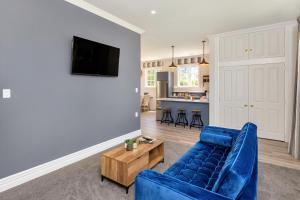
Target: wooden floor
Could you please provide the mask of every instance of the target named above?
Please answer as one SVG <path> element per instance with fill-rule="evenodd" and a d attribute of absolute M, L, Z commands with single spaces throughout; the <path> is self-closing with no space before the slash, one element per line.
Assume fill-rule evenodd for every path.
<path fill-rule="evenodd" d="M 141 114 L 141 124 L 142 134 L 161 139 L 165 141 L 169 141 L 183 144 L 192 145 L 199 140 L 199 130 L 195 128 L 190 129 L 177 126 L 178 127 L 174 127 L 174 124 L 166 125 L 168 124 L 160 124 L 160 122 L 157 122 L 155 118 L 155 112 L 146 112 Z M 287 153 L 288 145 L 287 143 L 276 141 L 263 139 L 259 139 L 259 161 L 262 162 L 276 165 L 291 168 L 300 170 L 300 162 L 294 159 Z"/>

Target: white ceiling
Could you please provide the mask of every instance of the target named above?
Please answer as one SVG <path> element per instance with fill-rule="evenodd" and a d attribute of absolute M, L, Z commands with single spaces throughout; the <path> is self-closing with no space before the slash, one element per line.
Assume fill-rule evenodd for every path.
<path fill-rule="evenodd" d="M 175 44 L 175 56 L 181 56 L 196 55 L 202 53 L 201 40 L 208 39 L 208 35 L 245 28 L 281 22 L 291 20 L 295 20 L 300 14 L 300 0 L 84 0 L 128 22 L 145 30 L 146 32 L 142 34 L 141 44 L 142 53 L 142 60 L 148 60 L 171 57 L 171 45 Z M 149 11 L 156 10 L 158 14 L 152 15 Z"/>

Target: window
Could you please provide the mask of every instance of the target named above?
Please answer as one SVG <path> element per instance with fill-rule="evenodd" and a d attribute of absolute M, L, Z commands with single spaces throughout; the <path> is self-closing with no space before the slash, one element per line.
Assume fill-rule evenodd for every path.
<path fill-rule="evenodd" d="M 178 87 L 198 87 L 199 85 L 199 68 L 196 64 L 195 66 L 181 66 L 177 68 L 177 71 Z"/>
<path fill-rule="evenodd" d="M 156 87 L 156 70 L 154 69 L 148 69 L 144 72 L 146 72 L 145 75 L 146 75 L 145 78 L 145 83 L 146 87 Z"/>

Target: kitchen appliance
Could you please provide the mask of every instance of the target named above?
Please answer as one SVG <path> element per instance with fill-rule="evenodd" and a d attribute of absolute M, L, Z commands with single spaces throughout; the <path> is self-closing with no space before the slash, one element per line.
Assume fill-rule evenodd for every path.
<path fill-rule="evenodd" d="M 156 93 L 156 97 L 157 99 L 162 98 L 167 98 L 172 96 L 173 91 L 173 87 L 174 73 L 172 72 L 157 72 L 157 82 Z"/>
<path fill-rule="evenodd" d="M 157 100 L 156 105 L 156 120 L 161 120 L 162 107 L 161 109 L 160 104 L 159 98 L 167 98 L 171 97 L 173 92 L 174 74 L 173 72 L 157 72 L 157 77 L 156 92 L 156 96 Z"/>

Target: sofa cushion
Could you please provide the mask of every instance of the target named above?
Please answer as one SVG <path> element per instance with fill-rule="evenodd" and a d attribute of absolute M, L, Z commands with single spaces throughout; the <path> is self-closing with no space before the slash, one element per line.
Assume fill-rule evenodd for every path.
<path fill-rule="evenodd" d="M 202 142 L 198 142 L 179 160 L 167 170 L 166 169 L 165 174 L 189 183 L 206 189 L 211 190 L 215 183 L 218 177 L 220 171 L 225 162 L 227 156 L 230 148 L 226 147 Z"/>

